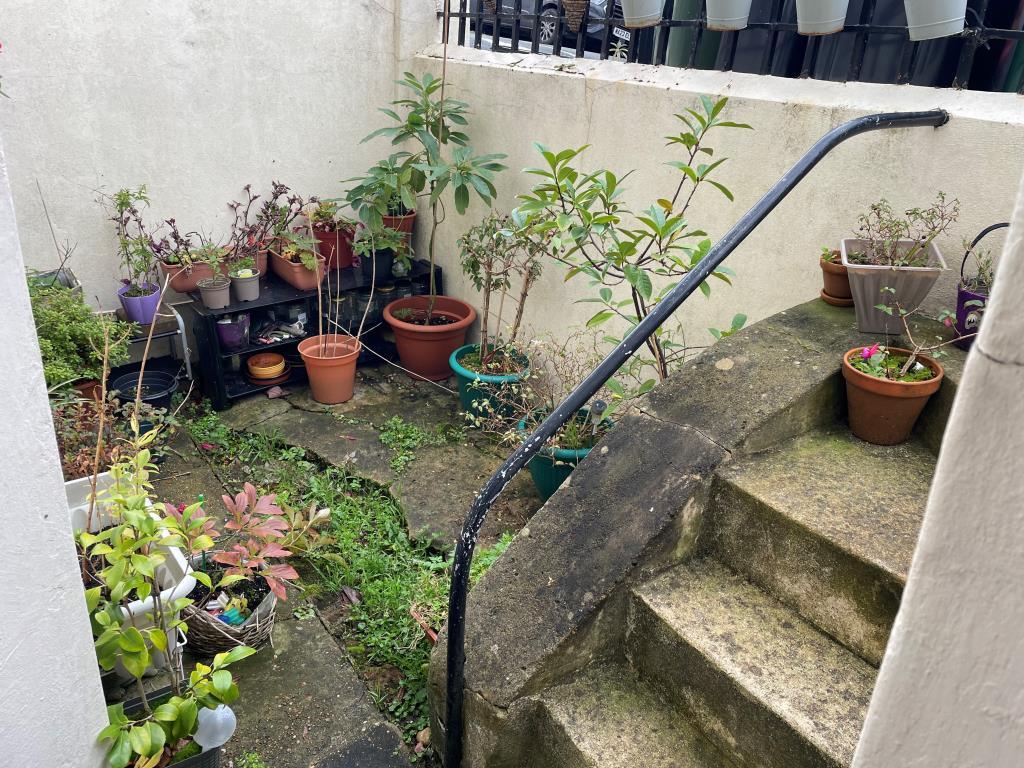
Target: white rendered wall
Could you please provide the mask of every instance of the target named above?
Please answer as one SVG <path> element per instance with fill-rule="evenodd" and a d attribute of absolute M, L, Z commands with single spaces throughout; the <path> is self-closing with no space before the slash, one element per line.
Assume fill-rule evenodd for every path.
<path fill-rule="evenodd" d="M 817 257 L 823 244 L 835 246 L 855 228 L 857 215 L 883 195 L 900 208 L 931 203 L 938 189 L 960 198 L 964 207 L 960 223 L 938 242 L 952 268 L 933 295 L 932 310 L 951 304 L 963 239 L 1010 215 L 1024 146 L 1024 100 L 1019 96 L 903 86 L 834 83 L 538 56 L 494 53 L 452 46 L 448 66 L 450 93 L 472 105 L 470 132 L 476 150 L 507 153 L 509 169 L 500 179 L 498 208 L 513 208 L 516 195 L 528 189 L 531 177 L 518 172 L 540 161 L 532 145 L 536 140 L 554 149 L 590 144 L 582 167 L 609 167 L 620 172 L 637 169 L 626 183 L 628 201 L 645 206 L 672 193 L 680 173 L 662 164 L 680 154 L 665 147 L 664 135 L 680 130 L 673 114 L 695 103 L 698 94 L 731 96 L 727 118 L 751 124 L 755 131 L 723 130 L 710 140 L 717 157 L 729 157 L 715 177 L 731 188 L 737 200 L 731 204 L 711 188 L 699 194 L 688 218 L 715 237 L 721 236 L 824 132 L 855 116 L 876 112 L 946 108 L 954 117 L 946 127 L 890 131 L 854 138 L 831 153 L 728 260 L 738 277 L 733 289 L 714 281 L 711 301 L 695 296 L 681 312 L 691 344 L 709 344 L 708 326 L 725 327 L 736 312 L 746 313 L 752 321 L 818 296 L 822 284 Z M 564 284 L 565 269 L 551 264 L 530 299 L 527 317 L 538 331 L 562 334 L 567 325 L 580 324 L 596 310 L 593 304 L 574 305 L 571 300 L 590 294 L 584 276 Z M 483 212 L 478 205 L 464 218 L 450 210 L 437 249 L 449 292 L 479 305 L 479 298 L 459 272 L 455 238 Z M 440 72 L 440 45 L 418 58 L 419 68 Z M 426 226 L 421 226 L 417 237 L 422 253 L 426 250 Z M 989 242 L 998 247 L 1004 235 L 993 234 Z"/>
<path fill-rule="evenodd" d="M 4 135 L 26 264 L 49 268 L 57 260 L 35 183 L 42 187 L 59 239 L 79 244 L 71 264 L 90 298 L 112 307 L 119 274 L 112 227 L 96 202 L 97 192 L 148 183 L 154 219 L 175 217 L 180 225 L 220 239 L 226 237 L 231 217 L 226 202 L 239 197 L 246 182 L 264 192 L 275 178 L 305 195 L 338 196 L 344 191 L 340 181 L 363 171 L 379 154 L 359 141 L 385 119 L 376 111 L 394 96 L 394 83 L 407 63 L 404 52 L 418 50 L 438 35 L 434 0 L 310 0 L 300 3 L 254 0 L 243 2 L 109 0 L 4 1 L 0 76 L 10 99 L 0 99 L 0 133 Z"/>
<path fill-rule="evenodd" d="M 6 276 L 0 283 L 0 326 L 4 329 L 7 375 L 0 377 L 0 485 L 5 499 L 0 509 L 0 584 L 0 684 L 0 736 L 5 764 L 54 768 L 98 768 L 104 755 L 95 738 L 107 720 L 64 491 L 61 471 L 26 285 L 20 277 L 24 270 L 3 151 L 0 143 L 0 272 Z"/>
<path fill-rule="evenodd" d="M 1024 406 L 1019 395 L 1024 382 L 1024 319 L 1020 312 L 1020 297 L 1024 289 L 1024 177 L 1015 216 L 984 328 L 969 358 L 945 436 L 921 534 L 900 609 L 883 663 L 854 763 L 855 768 L 1018 768 L 1024 760 L 1024 593 L 1020 569 L 1024 560 L 1024 487 L 1020 481 L 1024 443 Z"/>

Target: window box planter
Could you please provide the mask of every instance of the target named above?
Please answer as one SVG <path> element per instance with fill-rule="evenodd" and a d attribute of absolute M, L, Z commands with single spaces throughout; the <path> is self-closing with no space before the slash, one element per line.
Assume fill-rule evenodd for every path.
<path fill-rule="evenodd" d="M 325 276 L 326 264 L 324 257 L 317 258 L 317 268 L 315 272 L 308 269 L 300 263 L 296 263 L 276 253 L 271 253 L 271 270 L 293 287 L 301 291 L 315 290 Z"/>
<path fill-rule="evenodd" d="M 850 357 L 862 353 L 862 347 L 857 347 L 844 354 L 842 370 L 846 385 L 849 421 L 852 433 L 863 441 L 879 445 L 895 445 L 906 441 L 929 398 L 940 389 L 944 374 L 943 368 L 936 360 L 919 354 L 917 360 L 937 374 L 927 381 L 909 382 L 890 380 L 873 376 L 858 370 L 850 364 Z M 911 355 L 911 350 L 890 348 L 890 352 L 900 355 Z"/>
<path fill-rule="evenodd" d="M 941 253 L 932 241 L 927 247 L 928 267 L 897 267 L 855 264 L 849 261 L 850 254 L 864 250 L 867 241 L 856 239 L 842 239 L 841 244 L 842 264 L 846 267 L 855 306 L 858 328 L 861 332 L 897 335 L 902 332 L 902 321 L 897 311 L 890 315 L 876 308 L 879 303 L 894 307 L 898 301 L 907 312 L 917 309 L 931 290 L 946 265 Z M 915 242 L 909 240 L 899 243 L 909 249 Z M 882 288 L 892 288 L 894 293 L 883 292 Z"/>
<path fill-rule="evenodd" d="M 189 266 L 178 264 L 171 264 L 161 261 L 159 266 L 170 288 L 179 293 L 188 293 L 197 290 L 199 281 L 214 277 L 213 269 L 208 264 L 196 264 Z"/>

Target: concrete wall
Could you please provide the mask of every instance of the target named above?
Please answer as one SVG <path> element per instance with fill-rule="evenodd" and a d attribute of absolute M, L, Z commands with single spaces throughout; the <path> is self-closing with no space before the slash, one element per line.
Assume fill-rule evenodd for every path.
<path fill-rule="evenodd" d="M 707 326 L 725 327 L 737 311 L 755 320 L 816 296 L 822 286 L 817 254 L 823 244 L 835 246 L 855 228 L 857 215 L 882 195 L 901 208 L 930 203 L 938 189 L 960 198 L 964 207 L 960 223 L 939 243 L 952 267 L 958 267 L 962 240 L 1010 214 L 1018 170 L 1016 159 L 1024 156 L 1024 98 L 1011 94 L 991 94 L 899 86 L 831 83 L 592 61 L 577 61 L 451 48 L 448 70 L 452 94 L 469 102 L 474 112 L 470 132 L 477 150 L 507 152 L 510 169 L 500 180 L 499 207 L 512 208 L 515 195 L 529 188 L 530 177 L 517 172 L 539 161 L 531 142 L 538 141 L 554 148 L 591 144 L 583 167 L 607 166 L 620 171 L 638 170 L 627 182 L 629 201 L 645 206 L 673 191 L 679 173 L 662 163 L 679 155 L 665 148 L 663 136 L 678 131 L 673 114 L 694 103 L 699 93 L 730 95 L 729 118 L 753 125 L 754 131 L 723 130 L 713 142 L 716 155 L 730 158 L 717 175 L 737 196 L 732 205 L 711 188 L 699 195 L 689 218 L 718 238 L 826 131 L 848 119 L 871 112 L 944 108 L 954 115 L 950 124 L 938 130 L 917 128 L 857 137 L 834 151 L 756 231 L 727 262 L 739 274 L 734 289 L 713 281 L 714 293 L 709 302 L 696 295 L 682 314 L 692 344 L 708 344 Z M 570 300 L 588 294 L 586 277 L 563 283 L 564 268 L 552 264 L 531 298 L 528 318 L 538 330 L 558 332 L 567 324 L 580 323 L 594 312 L 594 305 L 573 305 Z M 479 207 L 463 218 L 450 212 L 438 246 L 439 260 L 447 269 L 449 292 L 480 304 L 475 293 L 458 272 L 455 238 L 481 214 Z M 952 269 L 935 293 L 932 309 L 950 304 L 955 281 Z M 418 58 L 419 68 L 440 71 L 439 45 Z M 417 238 L 425 251 L 425 227 Z M 1003 235 L 992 235 L 991 242 L 998 246 Z"/>
<path fill-rule="evenodd" d="M 89 295 L 109 307 L 114 305 L 118 268 L 112 227 L 96 201 L 97 191 L 111 192 L 125 185 L 149 184 L 154 220 L 174 216 L 181 225 L 223 238 L 231 219 L 226 203 L 240 195 L 246 182 L 263 191 L 276 178 L 305 195 L 338 196 L 343 189 L 339 182 L 360 172 L 376 159 L 377 151 L 358 141 L 386 119 L 375 111 L 393 97 L 394 83 L 411 53 L 437 37 L 436 7 L 433 0 L 312 0 L 299 4 L 257 0 L 239 3 L 199 1 L 156 3 L 145 0 L 60 0 L 42 6 L 32 0 L 6 0 L 3 12 L 2 84 L 10 99 L 0 99 L 0 132 L 5 138 L 26 263 L 34 267 L 53 266 L 56 257 L 35 182 L 41 186 L 59 239 L 79 244 L 72 265 Z"/>
<path fill-rule="evenodd" d="M 1022 177 L 1016 213 L 985 324 L 967 364 L 948 425 L 921 534 L 900 609 L 890 640 L 854 763 L 855 768 L 1017 768 L 1024 754 L 1024 656 L 1021 652 L 1024 629 L 1024 599 L 1019 568 L 1024 560 L 1024 489 L 1020 482 L 1020 458 L 1024 451 L 1024 407 L 1018 394 L 1024 381 L 1024 354 L 1020 342 L 1024 327 L 1018 300 L 1024 288 L 1024 181 Z"/>
<path fill-rule="evenodd" d="M 5 330 L 5 354 L 15 368 L 0 380 L 0 485 L 4 490 L 4 502 L 0 511 L 0 578 L 0 616 L 0 739 L 6 763 L 61 768 L 96 768 L 103 757 L 95 738 L 107 720 L 77 560 L 27 289 L 23 280 L 11 278 L 24 270 L 3 152 L 0 142 L 0 270 L 9 277 L 0 282 L 0 324 Z"/>

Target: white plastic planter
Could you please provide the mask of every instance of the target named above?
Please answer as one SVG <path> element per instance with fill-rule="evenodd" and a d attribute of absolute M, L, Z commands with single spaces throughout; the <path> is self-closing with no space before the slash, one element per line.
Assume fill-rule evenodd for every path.
<path fill-rule="evenodd" d="M 798 32 L 805 35 L 827 35 L 841 31 L 845 24 L 849 0 L 796 0 Z"/>
<path fill-rule="evenodd" d="M 161 588 L 160 597 L 162 604 L 167 605 L 176 599 L 186 597 L 195 587 L 196 581 L 182 552 L 176 547 L 165 547 L 166 560 L 157 568 L 156 574 Z M 76 532 L 84 530 L 88 520 L 88 511 L 91 488 L 90 476 L 64 483 L 72 528 Z M 125 621 L 142 630 L 156 626 L 153 616 L 154 600 L 152 596 L 144 601 L 136 600 L 124 607 Z M 109 524 L 109 516 L 102 504 L 97 503 L 94 507 L 90 532 L 97 532 Z M 113 483 L 109 473 L 104 472 L 97 476 L 97 492 L 104 490 Z M 178 639 L 173 631 L 167 634 L 170 646 L 177 645 Z M 163 664 L 162 655 L 157 651 L 155 662 L 158 667 Z M 119 676 L 123 678 L 128 674 L 118 664 Z"/>
<path fill-rule="evenodd" d="M 752 0 L 707 0 L 706 6 L 707 22 L 708 29 L 719 31 L 733 31 L 743 29 L 747 26 Z"/>
<path fill-rule="evenodd" d="M 880 304 L 894 307 L 897 301 L 907 313 L 918 308 L 928 294 L 946 265 L 940 252 L 933 242 L 928 245 L 929 267 L 895 267 L 855 264 L 848 262 L 848 254 L 864 250 L 867 242 L 857 239 L 842 239 L 840 248 L 843 265 L 847 268 L 859 331 L 863 333 L 886 333 L 895 336 L 903 332 L 903 323 L 895 308 L 892 315 L 876 308 Z M 907 240 L 900 243 L 908 248 L 915 242 Z M 882 288 L 892 288 L 894 293 L 883 292 Z"/>
<path fill-rule="evenodd" d="M 960 34 L 964 30 L 967 4 L 967 0 L 904 0 L 910 39 L 916 41 L 933 39 Z"/>
<path fill-rule="evenodd" d="M 634 29 L 643 28 L 657 25 L 663 19 L 665 0 L 621 0 L 624 27 Z"/>

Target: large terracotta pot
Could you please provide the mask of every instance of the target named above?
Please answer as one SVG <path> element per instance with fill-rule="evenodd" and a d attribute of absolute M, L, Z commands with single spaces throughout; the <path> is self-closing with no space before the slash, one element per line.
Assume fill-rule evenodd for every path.
<path fill-rule="evenodd" d="M 846 381 L 849 421 L 853 434 L 864 441 L 879 445 L 893 445 L 906 441 L 929 398 L 940 388 L 944 375 L 943 367 L 936 360 L 919 354 L 918 360 L 932 369 L 937 375 L 930 380 L 918 382 L 899 382 L 875 377 L 857 370 L 849 363 L 851 356 L 861 354 L 862 347 L 857 347 L 844 354 L 842 372 Z M 891 353 L 910 355 L 910 349 L 888 348 Z"/>
<path fill-rule="evenodd" d="M 464 344 L 468 328 L 476 318 L 476 311 L 469 304 L 447 296 L 438 296 L 434 298 L 433 314 L 456 319 L 453 323 L 442 325 L 420 325 L 396 317 L 396 311 L 400 317 L 405 312 L 411 312 L 414 317 L 425 317 L 430 301 L 428 295 L 401 298 L 388 304 L 384 310 L 384 318 L 393 330 L 402 366 L 409 372 L 412 377 L 440 381 L 452 375 L 449 359 L 452 353 Z"/>
<path fill-rule="evenodd" d="M 357 362 L 361 348 L 360 342 L 352 337 L 340 334 L 326 334 L 321 336 L 313 336 L 303 340 L 298 345 L 298 350 L 305 365 L 313 397 L 318 402 L 326 404 L 335 404 L 345 402 L 352 398 L 354 391 L 354 380 Z"/>
<path fill-rule="evenodd" d="M 343 269 L 353 266 L 353 259 L 352 240 L 355 233 L 349 229 L 341 229 L 330 231 L 314 226 L 313 233 L 320 254 L 325 260 L 327 269 Z"/>
<path fill-rule="evenodd" d="M 308 291 L 315 290 L 322 280 L 325 274 L 325 263 L 322 257 L 318 258 L 318 266 L 316 272 L 311 271 L 300 263 L 295 263 L 286 258 L 275 253 L 271 253 L 271 268 L 273 272 L 298 290 Z"/>

